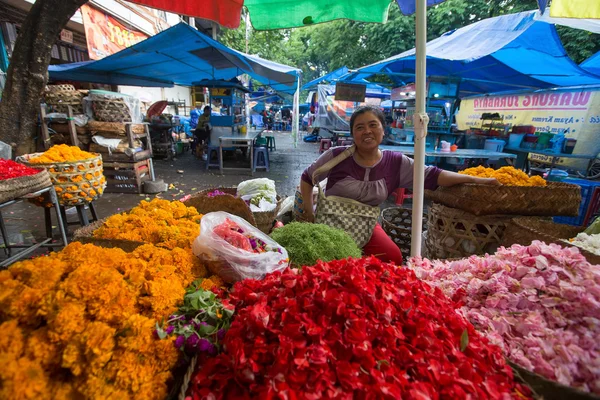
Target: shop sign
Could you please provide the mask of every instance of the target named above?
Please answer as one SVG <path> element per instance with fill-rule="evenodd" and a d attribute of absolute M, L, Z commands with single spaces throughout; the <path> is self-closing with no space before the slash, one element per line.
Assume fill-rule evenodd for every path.
<path fill-rule="evenodd" d="M 600 91 L 545 91 L 518 95 L 488 96 L 473 98 L 461 99 L 460 110 L 456 117 L 458 129 L 463 130 L 481 127 L 481 114 L 486 113 L 499 113 L 503 118 L 505 123 L 511 126 L 520 125 L 530 125 L 535 126 L 537 132 L 564 133 L 567 138 L 572 138 L 578 140 L 573 154 L 595 154 L 600 152 L 600 93 Z M 551 157 L 531 154 L 530 158 L 538 161 L 549 162 Z M 568 163 L 565 158 L 560 163 Z"/>
<path fill-rule="evenodd" d="M 231 94 L 231 89 L 229 88 L 211 88 L 210 91 L 211 96 L 230 96 Z"/>
<path fill-rule="evenodd" d="M 72 44 L 73 42 L 73 34 L 71 31 L 62 29 L 60 35 L 60 40 L 64 42 Z"/>
<path fill-rule="evenodd" d="M 83 17 L 84 27 L 86 34 L 87 45 L 90 59 L 97 60 L 118 52 L 148 38 L 148 35 L 128 27 L 121 23 L 116 19 L 106 13 L 88 5 L 84 5 L 80 9 Z"/>

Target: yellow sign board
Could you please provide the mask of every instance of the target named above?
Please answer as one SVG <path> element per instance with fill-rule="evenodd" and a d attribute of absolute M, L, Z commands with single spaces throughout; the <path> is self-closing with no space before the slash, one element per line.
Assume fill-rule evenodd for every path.
<path fill-rule="evenodd" d="M 231 89 L 229 88 L 210 88 L 210 92 L 211 96 L 230 96 L 231 94 Z"/>
<path fill-rule="evenodd" d="M 462 99 L 456 119 L 459 130 L 464 130 L 481 127 L 481 114 L 486 113 L 498 113 L 504 117 L 504 123 L 512 126 L 519 125 L 534 125 L 537 132 L 564 133 L 566 138 L 572 138 L 577 140 L 573 154 L 600 154 L 600 93 L 596 91 L 546 91 L 533 93 L 490 96 Z M 552 157 L 532 154 L 529 159 L 541 162 L 551 162 Z M 587 165 L 587 161 L 568 160 L 569 165 Z M 558 164 L 564 164 L 568 159 L 561 159 Z"/>

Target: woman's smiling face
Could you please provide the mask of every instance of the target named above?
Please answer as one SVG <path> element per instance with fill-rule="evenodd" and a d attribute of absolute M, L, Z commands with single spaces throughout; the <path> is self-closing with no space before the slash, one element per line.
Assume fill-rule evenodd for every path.
<path fill-rule="evenodd" d="M 357 116 L 352 127 L 352 133 L 356 147 L 360 150 L 371 150 L 377 148 L 383 140 L 384 134 L 384 129 L 378 117 L 374 113 L 367 111 Z"/>

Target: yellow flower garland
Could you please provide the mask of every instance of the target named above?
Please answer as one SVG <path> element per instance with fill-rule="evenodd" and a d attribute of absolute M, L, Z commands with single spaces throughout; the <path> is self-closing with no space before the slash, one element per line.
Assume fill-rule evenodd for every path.
<path fill-rule="evenodd" d="M 482 166 L 471 168 L 469 168 L 459 172 L 460 174 L 488 178 L 496 178 L 502 185 L 517 186 L 546 186 L 547 182 L 542 178 L 538 176 L 529 177 L 526 173 L 511 166 L 503 167 L 497 170 L 491 168 L 487 168 Z"/>
<path fill-rule="evenodd" d="M 153 336 L 155 324 L 175 311 L 183 299 L 184 290 L 193 280 L 206 276 L 206 270 L 188 249 L 175 249 L 171 251 L 149 244 L 141 246 L 132 253 L 74 242 L 60 252 L 15 264 L 8 270 L 0 271 L 0 355 L 0 398 L 36 399 L 57 398 L 124 399 L 136 398 L 151 399 L 165 399 L 179 353 L 173 343 L 174 339 L 158 340 Z M 213 277 L 205 280 L 215 285 L 223 285 L 219 278 Z"/>
<path fill-rule="evenodd" d="M 168 249 L 183 248 L 190 248 L 193 241 L 200 233 L 199 221 L 202 217 L 194 207 L 188 207 L 178 201 L 170 201 L 156 198 L 149 202 L 144 200 L 128 213 L 114 215 L 108 218 L 101 227 L 93 232 L 94 238 L 110 239 L 118 239 L 151 243 Z"/>

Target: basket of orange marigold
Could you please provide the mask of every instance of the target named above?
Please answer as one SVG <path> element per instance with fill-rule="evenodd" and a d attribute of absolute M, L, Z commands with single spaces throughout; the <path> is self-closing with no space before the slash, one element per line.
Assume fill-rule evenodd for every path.
<path fill-rule="evenodd" d="M 44 153 L 34 153 L 18 157 L 17 161 L 32 167 L 47 169 L 55 189 L 60 204 L 66 206 L 72 206 L 92 202 L 101 196 L 106 185 L 106 180 L 103 174 L 103 165 L 101 155 L 83 151 L 79 147 L 62 144 L 52 147 Z M 52 205 L 47 196 L 41 196 L 33 200 L 38 206 L 51 207 Z"/>
<path fill-rule="evenodd" d="M 496 178 L 501 185 L 499 186 L 468 183 L 449 187 L 439 187 L 436 191 L 426 190 L 425 195 L 433 201 L 448 207 L 455 208 L 477 215 L 508 215 L 531 216 L 577 216 L 581 200 L 580 186 L 559 182 L 547 182 L 542 178 L 538 176 L 529 177 L 526 173 L 513 167 L 503 167 L 497 170 L 479 166 L 459 172 L 462 174 L 487 178 Z"/>
<path fill-rule="evenodd" d="M 114 215 L 77 230 L 74 235 L 74 240 L 86 243 L 91 243 L 103 247 L 117 247 L 129 252 L 146 243 L 150 243 L 162 248 L 170 249 L 179 248 L 191 250 L 191 244 L 200 232 L 200 220 L 202 216 L 195 207 L 189 207 L 179 201 L 172 201 L 156 198 L 150 201 L 143 200 L 135 207 L 128 211 Z"/>
<path fill-rule="evenodd" d="M 181 306 L 187 288 L 194 281 L 207 275 L 206 269 L 188 249 L 163 249 L 150 244 L 143 245 L 131 253 L 74 242 L 63 249 L 48 256 L 20 262 L 0 272 L 0 361 L 0 399 L 9 399 L 165 399 L 171 390 L 177 391 L 175 374 L 181 361 L 181 353 L 174 344 L 175 337 L 160 340 L 155 334 L 155 329 Z M 206 280 L 208 284 L 220 285 L 217 277 Z"/>

